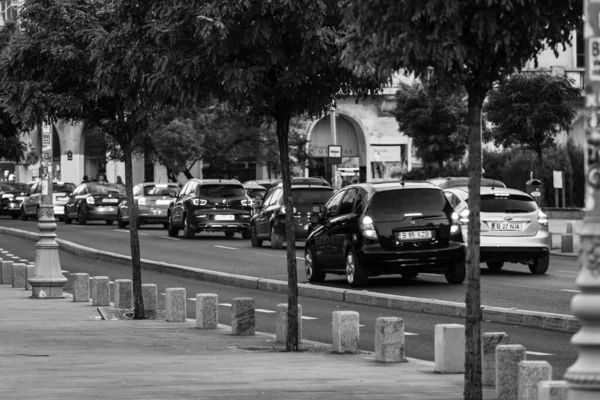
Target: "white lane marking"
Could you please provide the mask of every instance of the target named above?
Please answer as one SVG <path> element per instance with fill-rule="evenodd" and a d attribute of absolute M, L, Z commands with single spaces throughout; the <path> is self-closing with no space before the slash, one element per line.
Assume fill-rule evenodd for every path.
<path fill-rule="evenodd" d="M 441 274 L 425 273 L 419 273 L 419 275 L 422 275 L 436 277 L 442 277 L 442 275 Z"/>
<path fill-rule="evenodd" d="M 109 280 L 109 284 L 113 284 L 116 282 Z"/>
<path fill-rule="evenodd" d="M 119 232 L 125 233 L 129 233 L 129 230 L 118 229 L 114 229 L 114 231 Z"/>
<path fill-rule="evenodd" d="M 297 256 L 296 259 L 302 260 L 306 260 L 304 259 L 306 258 L 302 257 Z"/>
<path fill-rule="evenodd" d="M 17 256 L 9 256 L 14 259 L 18 259 L 21 257 Z"/>
<path fill-rule="evenodd" d="M 404 335 L 407 336 L 417 336 L 420 334 L 416 333 L 408 332 L 404 332 Z"/>
<path fill-rule="evenodd" d="M 214 245 L 214 247 L 225 249 L 234 250 L 239 250 L 239 248 L 224 246 L 218 245 Z"/>
<path fill-rule="evenodd" d="M 159 237 L 171 240 L 175 240 L 177 241 L 181 239 L 179 239 L 174 237 L 164 236 L 159 236 Z"/>
<path fill-rule="evenodd" d="M 255 252 L 258 254 L 274 257 L 279 257 L 279 256 L 274 254 L 263 252 L 257 252 L 259 251 Z"/>
<path fill-rule="evenodd" d="M 575 293 L 580 293 L 582 292 L 578 290 L 564 289 L 560 289 L 560 291 Z"/>
<path fill-rule="evenodd" d="M 28 260 L 26 259 L 19 259 L 20 262 L 28 262 Z"/>
<path fill-rule="evenodd" d="M 229 303 L 218 303 L 219 306 L 231 307 L 233 306 Z"/>
<path fill-rule="evenodd" d="M 66 272 L 67 274 L 71 272 L 66 270 L 61 270 L 61 273 L 65 274 Z"/>
<path fill-rule="evenodd" d="M 302 319 L 305 320 L 314 320 L 318 319 L 318 318 L 306 316 L 302 316 Z"/>
<path fill-rule="evenodd" d="M 192 301 L 197 301 L 196 298 L 187 298 L 187 300 Z"/>
<path fill-rule="evenodd" d="M 550 353 L 538 352 L 530 351 L 526 351 L 526 354 L 530 355 L 541 356 L 551 356 L 554 355 Z"/>
<path fill-rule="evenodd" d="M 255 309 L 256 312 L 266 313 L 270 314 L 272 313 L 276 313 L 276 311 L 263 309 Z"/>
<path fill-rule="evenodd" d="M 10 252 L 6 250 L 1 250 L 1 252 L 5 254 Z"/>

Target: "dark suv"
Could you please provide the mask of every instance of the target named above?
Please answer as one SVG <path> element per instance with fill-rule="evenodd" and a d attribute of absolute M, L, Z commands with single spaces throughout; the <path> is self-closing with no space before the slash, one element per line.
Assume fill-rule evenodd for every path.
<path fill-rule="evenodd" d="M 181 228 L 185 238 L 193 238 L 198 231 L 223 231 L 227 237 L 233 237 L 236 232 L 241 233 L 244 239 L 250 239 L 250 226 L 251 208 L 253 201 L 246 193 L 244 188 L 240 182 L 236 180 L 204 179 L 206 180 L 192 179 L 185 184 L 178 196 L 171 204 L 168 210 L 168 235 L 175 238 Z"/>
<path fill-rule="evenodd" d="M 282 247 L 286 237 L 285 209 L 282 184 L 278 184 L 269 193 L 260 207 L 255 207 L 255 212 L 251 221 L 251 242 L 253 247 L 261 247 L 263 240 L 269 240 L 272 248 L 278 249 Z M 296 240 L 306 240 L 310 222 L 310 216 L 316 206 L 319 209 L 330 199 L 334 192 L 333 188 L 326 186 L 298 185 L 293 184 L 292 189 L 292 198 L 294 207 L 293 226 Z"/>
<path fill-rule="evenodd" d="M 311 217 L 311 232 L 306 242 L 305 259 L 305 270 L 309 282 L 323 282 L 327 273 L 346 275 L 348 283 L 354 287 L 366 286 L 369 277 L 387 274 L 400 274 L 405 278 L 414 278 L 421 272 L 444 274 L 448 283 L 462 283 L 466 277 L 465 256 L 465 247 L 462 241 L 456 215 L 441 189 L 425 182 L 387 182 L 383 183 L 366 183 L 347 186 L 335 193 L 322 210 Z"/>

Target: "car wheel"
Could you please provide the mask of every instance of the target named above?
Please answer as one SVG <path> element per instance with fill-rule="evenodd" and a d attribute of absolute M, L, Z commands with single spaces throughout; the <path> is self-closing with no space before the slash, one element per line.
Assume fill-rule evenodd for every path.
<path fill-rule="evenodd" d="M 247 240 L 251 238 L 251 232 L 249 228 L 247 229 L 245 229 L 242 233 L 242 239 Z"/>
<path fill-rule="evenodd" d="M 122 229 L 126 228 L 127 224 L 126 222 L 122 220 L 122 216 L 120 212 L 118 212 L 117 217 L 117 222 L 118 228 Z"/>
<path fill-rule="evenodd" d="M 163 223 L 163 227 L 164 229 L 168 229 L 169 228 L 169 224 L 167 223 Z"/>
<path fill-rule="evenodd" d="M 168 220 L 167 226 L 168 236 L 171 237 L 177 237 L 180 230 L 174 227 L 173 226 L 172 219 L 172 215 L 169 215 Z"/>
<path fill-rule="evenodd" d="M 274 249 L 281 249 L 283 246 L 283 241 L 281 237 L 275 232 L 275 226 L 271 227 L 270 238 L 271 247 Z"/>
<path fill-rule="evenodd" d="M 419 273 L 418 271 L 406 271 L 401 273 L 402 278 L 407 279 L 413 279 L 417 277 Z"/>
<path fill-rule="evenodd" d="M 72 221 L 66 214 L 64 218 L 64 223 L 69 225 L 73 222 Z"/>
<path fill-rule="evenodd" d="M 184 237 L 189 239 L 194 238 L 195 234 L 195 230 L 190 227 L 188 221 L 187 216 L 184 216 L 183 221 L 184 219 L 183 235 Z"/>
<path fill-rule="evenodd" d="M 85 206 L 81 206 L 78 210 L 78 223 L 79 225 L 83 225 L 87 224 L 88 220 L 86 214 Z"/>
<path fill-rule="evenodd" d="M 549 258 L 538 258 L 534 260 L 534 263 L 529 265 L 530 272 L 535 275 L 542 275 L 546 273 L 548 269 L 549 265 Z"/>
<path fill-rule="evenodd" d="M 225 236 L 225 237 L 230 238 L 232 238 L 235 234 L 235 232 L 231 232 L 228 231 L 224 232 Z"/>
<path fill-rule="evenodd" d="M 326 274 L 321 270 L 321 266 L 318 262 L 315 256 L 314 251 L 312 247 L 305 250 L 305 271 L 307 279 L 310 283 L 319 283 L 325 281 Z"/>
<path fill-rule="evenodd" d="M 367 271 L 363 267 L 359 259 L 356 254 L 354 249 L 350 249 L 346 255 L 346 277 L 349 284 L 353 287 L 365 287 L 368 283 L 368 275 Z"/>
<path fill-rule="evenodd" d="M 457 263 L 450 269 L 445 272 L 445 277 L 448 283 L 453 284 L 459 284 L 463 283 L 466 277 L 466 261 L 462 261 Z"/>
<path fill-rule="evenodd" d="M 252 247 L 261 247 L 263 242 L 263 241 L 257 238 L 256 228 L 254 224 L 252 224 L 251 227 L 251 233 L 250 231 L 251 236 L 250 238 Z"/>
<path fill-rule="evenodd" d="M 115 220 L 107 220 L 105 221 L 107 225 L 113 225 L 114 221 Z"/>
<path fill-rule="evenodd" d="M 21 207 L 21 211 L 19 216 L 20 220 L 25 221 L 26 221 L 30 218 L 25 214 L 24 208 L 22 207 Z"/>
<path fill-rule="evenodd" d="M 495 271 L 493 272 L 499 271 L 503 268 L 504 264 L 504 262 L 500 261 L 489 261 L 487 263 L 486 261 L 487 268 L 491 271 Z"/>

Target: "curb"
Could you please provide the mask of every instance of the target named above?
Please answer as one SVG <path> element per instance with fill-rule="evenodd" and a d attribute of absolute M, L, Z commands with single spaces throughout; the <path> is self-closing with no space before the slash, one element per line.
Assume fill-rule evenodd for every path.
<path fill-rule="evenodd" d="M 550 253 L 552 256 L 556 256 L 568 258 L 572 258 L 576 259 L 579 257 L 578 253 L 563 253 L 559 251 L 550 251 Z"/>
<path fill-rule="evenodd" d="M 340 301 L 352 304 L 363 304 L 410 312 L 416 312 L 457 317 L 466 317 L 466 307 L 464 303 L 393 295 L 354 290 L 316 286 L 306 283 L 298 283 L 298 296 Z M 227 285 L 273 292 L 287 292 L 287 282 L 270 279 L 246 276 L 193 268 L 186 266 L 142 259 L 141 267 L 148 270 L 183 277 L 187 277 L 208 282 L 213 282 Z M 559 314 L 496 307 L 482 306 L 482 316 L 484 321 L 539 328 L 549 330 L 575 332 L 582 326 L 575 316 Z M 131 257 L 120 254 L 94 249 L 61 239 L 55 239 L 60 248 L 82 257 L 98 261 L 115 262 L 126 267 L 131 265 Z M 0 233 L 38 241 L 39 234 L 14 228 L 0 227 Z"/>

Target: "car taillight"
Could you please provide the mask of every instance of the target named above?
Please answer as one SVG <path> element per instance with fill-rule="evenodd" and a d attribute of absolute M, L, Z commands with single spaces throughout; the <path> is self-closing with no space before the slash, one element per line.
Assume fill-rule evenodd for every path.
<path fill-rule="evenodd" d="M 360 228 L 364 237 L 371 239 L 377 239 L 377 233 L 374 226 L 372 218 L 369 216 L 364 216 L 360 223 Z"/>
<path fill-rule="evenodd" d="M 138 205 L 146 205 L 146 198 L 144 197 L 140 197 L 138 200 Z"/>
<path fill-rule="evenodd" d="M 539 211 L 538 218 L 538 223 L 542 226 L 548 226 L 548 219 L 546 214 L 541 211 Z"/>
<path fill-rule="evenodd" d="M 4 199 L 5 198 L 11 199 L 14 195 L 12 194 L 2 194 L 2 198 Z"/>
<path fill-rule="evenodd" d="M 90 196 L 86 198 L 86 203 L 89 204 L 95 204 L 95 200 L 93 196 Z"/>
<path fill-rule="evenodd" d="M 243 199 L 245 200 L 241 200 L 241 204 L 244 206 L 252 206 L 253 204 L 253 200 L 251 199 Z"/>
<path fill-rule="evenodd" d="M 279 211 L 281 214 L 285 214 L 287 209 L 286 208 L 285 206 L 282 206 Z M 295 207 L 292 209 L 292 213 L 294 213 L 294 215 L 297 211 Z"/>
<path fill-rule="evenodd" d="M 461 225 L 467 225 L 469 220 L 469 213 L 468 209 L 465 209 L 459 213 L 453 212 L 452 215 L 452 220 L 454 224 Z"/>
<path fill-rule="evenodd" d="M 203 199 L 192 199 L 192 204 L 196 206 L 200 206 L 205 205 L 207 204 L 207 200 Z"/>

